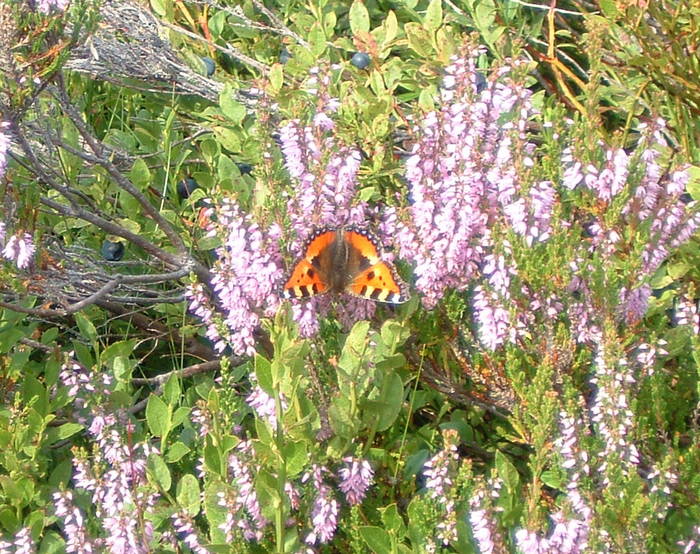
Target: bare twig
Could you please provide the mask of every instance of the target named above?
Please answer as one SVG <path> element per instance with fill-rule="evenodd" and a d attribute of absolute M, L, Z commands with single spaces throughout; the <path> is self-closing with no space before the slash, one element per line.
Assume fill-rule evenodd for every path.
<path fill-rule="evenodd" d="M 29 308 L 15 304 L 8 303 L 0 300 L 0 308 L 4 308 L 16 312 L 43 318 L 47 318 L 64 317 L 66 314 L 65 310 L 59 310 L 35 308 Z"/>
<path fill-rule="evenodd" d="M 121 276 L 119 274 L 92 295 L 76 303 L 69 306 L 66 310 L 66 314 L 73 314 L 90 305 L 95 303 L 117 287 L 121 281 Z"/>
<path fill-rule="evenodd" d="M 194 40 L 206 43 L 210 47 L 220 51 L 237 59 L 246 65 L 256 68 L 265 75 L 269 74 L 270 67 L 242 53 L 237 49 L 229 44 L 226 48 L 218 45 L 197 34 L 178 26 L 171 24 L 166 21 L 159 22 L 166 27 L 176 32 L 184 35 Z"/>
<path fill-rule="evenodd" d="M 190 377 L 199 373 L 202 373 L 218 369 L 221 364 L 220 360 L 212 360 L 172 371 L 149 378 L 134 378 L 130 381 L 135 385 L 151 385 L 155 384 L 160 385 L 166 382 L 171 376 L 176 375 L 182 378 Z M 235 363 L 242 363 L 239 358 Z"/>

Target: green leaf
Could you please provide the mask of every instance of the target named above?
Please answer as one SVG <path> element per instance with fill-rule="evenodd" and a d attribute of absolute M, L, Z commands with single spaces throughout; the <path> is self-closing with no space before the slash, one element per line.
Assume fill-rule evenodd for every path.
<path fill-rule="evenodd" d="M 399 353 L 391 356 L 386 357 L 376 362 L 376 368 L 381 371 L 387 371 L 392 369 L 396 369 L 401 368 L 406 366 L 406 360 L 404 355 Z"/>
<path fill-rule="evenodd" d="M 294 477 L 300 473 L 306 466 L 308 461 L 307 443 L 300 441 L 288 442 L 282 447 L 282 455 L 286 463 L 287 477 Z"/>
<path fill-rule="evenodd" d="M 369 32 L 369 13 L 362 0 L 355 0 L 351 6 L 349 12 L 349 20 L 352 33 L 356 35 L 361 32 Z"/>
<path fill-rule="evenodd" d="M 48 483 L 51 487 L 57 489 L 67 487 L 68 484 L 72 476 L 73 468 L 71 459 L 64 459 L 56 464 L 49 476 Z"/>
<path fill-rule="evenodd" d="M 606 17 L 613 18 L 617 17 L 619 13 L 616 4 L 615 0 L 600 0 L 599 4 L 601 11 Z"/>
<path fill-rule="evenodd" d="M 281 90 L 284 83 L 284 69 L 282 64 L 278 63 L 273 64 L 269 73 L 269 92 L 271 96 L 275 96 Z"/>
<path fill-rule="evenodd" d="M 228 128 L 219 126 L 214 126 L 212 130 L 216 138 L 221 145 L 222 146 L 229 151 L 235 153 L 240 152 L 241 146 L 240 136 L 234 131 Z"/>
<path fill-rule="evenodd" d="M 126 340 L 113 343 L 106 347 L 102 353 L 100 359 L 103 364 L 108 364 L 118 357 L 129 357 L 137 344 L 137 340 Z"/>
<path fill-rule="evenodd" d="M 339 362 L 339 366 L 346 371 L 349 375 L 353 375 L 356 369 L 366 355 L 367 345 L 367 337 L 369 330 L 369 321 L 358 321 L 352 328 L 343 348 Z"/>
<path fill-rule="evenodd" d="M 222 474 L 222 462 L 220 454 L 218 449 L 213 444 L 207 443 L 204 448 L 204 458 L 205 466 L 212 472 L 216 474 Z"/>
<path fill-rule="evenodd" d="M 392 550 L 391 545 L 391 538 L 388 532 L 380 527 L 372 526 L 360 526 L 359 531 L 360 535 L 372 552 L 383 554 Z"/>
<path fill-rule="evenodd" d="M 68 423 L 55 427 L 49 428 L 47 432 L 47 437 L 48 445 L 70 437 L 83 430 L 84 426 L 77 423 Z"/>
<path fill-rule="evenodd" d="M 385 30 L 385 34 L 383 43 L 381 47 L 386 47 L 396 38 L 398 31 L 398 24 L 396 16 L 394 11 L 390 10 L 387 14 L 386 18 L 383 25 Z"/>
<path fill-rule="evenodd" d="M 320 58 L 324 53 L 327 46 L 327 39 L 322 28 L 319 23 L 314 23 L 308 35 L 307 40 L 309 41 L 311 53 L 314 58 Z"/>
<path fill-rule="evenodd" d="M 5 353 L 9 352 L 20 340 L 25 337 L 27 333 L 23 329 L 15 327 L 7 327 L 0 331 L 0 352 Z"/>
<path fill-rule="evenodd" d="M 700 167 L 694 165 L 688 168 L 688 172 L 690 179 L 686 186 L 686 189 L 693 199 L 694 200 L 700 200 Z"/>
<path fill-rule="evenodd" d="M 520 484 L 520 479 L 516 468 L 504 454 L 500 450 L 496 450 L 495 463 L 499 477 L 503 480 L 508 490 L 512 492 L 517 491 Z"/>
<path fill-rule="evenodd" d="M 42 332 L 41 339 L 41 343 L 46 345 L 47 344 L 53 344 L 58 336 L 59 330 L 57 327 L 52 327 Z"/>
<path fill-rule="evenodd" d="M 180 441 L 178 441 L 169 446 L 165 458 L 168 463 L 174 463 L 179 461 L 184 456 L 192 450 L 188 446 Z"/>
<path fill-rule="evenodd" d="M 172 416 L 171 421 L 171 427 L 175 427 L 179 425 L 187 419 L 191 411 L 190 407 L 181 406 L 176 409 Z"/>
<path fill-rule="evenodd" d="M 149 477 L 164 491 L 168 491 L 172 484 L 171 474 L 165 462 L 161 456 L 155 453 L 151 453 L 148 457 L 147 462 L 147 469 Z"/>
<path fill-rule="evenodd" d="M 547 470 L 542 472 L 540 477 L 543 483 L 549 487 L 560 490 L 565 486 L 565 477 L 561 471 L 557 469 L 558 470 Z"/>
<path fill-rule="evenodd" d="M 163 17 L 166 15 L 165 0 L 150 0 L 150 3 L 153 10 L 158 16 Z"/>
<path fill-rule="evenodd" d="M 180 379 L 178 375 L 172 374 L 165 383 L 163 387 L 163 397 L 167 403 L 172 405 L 177 403 L 179 401 L 181 393 Z"/>
<path fill-rule="evenodd" d="M 115 378 L 120 382 L 126 382 L 130 380 L 132 371 L 136 364 L 136 361 L 122 356 L 117 356 L 111 365 Z"/>
<path fill-rule="evenodd" d="M 147 164 L 143 158 L 138 158 L 133 165 L 129 174 L 129 178 L 135 186 L 141 190 L 145 190 L 151 183 L 151 174 Z"/>
<path fill-rule="evenodd" d="M 42 538 L 38 550 L 38 554 L 60 554 L 66 551 L 66 545 L 64 540 L 57 532 L 51 531 L 47 531 Z"/>
<path fill-rule="evenodd" d="M 200 507 L 200 494 L 199 483 L 196 477 L 191 474 L 185 474 L 180 480 L 177 485 L 176 497 L 179 505 L 191 516 L 194 517 L 199 513 Z"/>
<path fill-rule="evenodd" d="M 247 111 L 245 106 L 234 99 L 232 88 L 226 86 L 219 96 L 219 104 L 223 114 L 236 125 L 240 124 L 246 116 Z"/>
<path fill-rule="evenodd" d="M 146 419 L 150 430 L 153 435 L 160 437 L 162 437 L 168 433 L 170 426 L 170 412 L 168 407 L 161 398 L 151 393 L 146 408 Z"/>
<path fill-rule="evenodd" d="M 432 54 L 432 50 L 429 33 L 418 23 L 411 22 L 405 24 L 404 29 L 408 42 L 409 47 L 422 57 L 430 57 Z"/>
<path fill-rule="evenodd" d="M 432 0 L 428 6 L 423 23 L 424 28 L 429 31 L 434 33 L 441 26 L 443 14 L 442 13 L 442 0 Z"/>
<path fill-rule="evenodd" d="M 363 412 L 363 420 L 369 424 L 375 419 L 377 431 L 381 432 L 387 429 L 393 424 L 401 410 L 404 398 L 403 382 L 397 373 L 392 373 L 385 378 L 379 400 L 368 401 Z"/>
<path fill-rule="evenodd" d="M 379 510 L 381 514 L 383 524 L 385 529 L 392 531 L 395 535 L 403 537 L 406 531 L 403 519 L 398 511 L 397 505 L 394 503 L 384 508 L 380 508 Z"/>
<path fill-rule="evenodd" d="M 272 365 L 270 361 L 258 354 L 255 355 L 255 374 L 258 380 L 258 384 L 268 395 L 272 395 L 274 391 L 272 372 Z"/>
<path fill-rule="evenodd" d="M 434 100 L 434 92 L 433 87 L 429 86 L 422 89 L 419 94 L 419 98 L 418 102 L 421 107 L 426 111 L 431 111 L 435 109 Z"/>
<path fill-rule="evenodd" d="M 387 320 L 382 326 L 380 330 L 380 335 L 383 343 L 389 347 L 393 351 L 395 351 L 397 347 L 404 343 L 410 337 L 410 331 L 405 326 L 394 320 Z"/>
<path fill-rule="evenodd" d="M 75 319 L 82 336 L 87 337 L 94 344 L 97 340 L 97 332 L 95 327 L 91 321 L 81 312 L 78 312 L 73 315 Z"/>
<path fill-rule="evenodd" d="M 689 264 L 682 262 L 677 262 L 668 265 L 667 268 L 668 274 L 673 280 L 677 280 L 687 273 L 692 268 Z"/>

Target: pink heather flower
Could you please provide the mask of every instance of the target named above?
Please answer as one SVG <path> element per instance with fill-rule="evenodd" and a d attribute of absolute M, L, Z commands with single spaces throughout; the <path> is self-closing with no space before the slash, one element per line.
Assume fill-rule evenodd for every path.
<path fill-rule="evenodd" d="M 668 470 L 663 471 L 654 466 L 646 477 L 649 484 L 649 498 L 652 502 L 653 510 L 659 520 L 663 520 L 667 515 L 669 510 L 673 505 L 671 499 L 672 488 L 678 485 L 679 478 L 677 474 Z"/>
<path fill-rule="evenodd" d="M 278 291 L 282 279 L 281 260 L 278 243 L 279 229 L 274 225 L 264 231 L 232 201 L 226 199 L 218 210 L 219 225 L 218 230 L 212 230 L 209 234 L 218 233 L 223 235 L 223 244 L 217 251 L 219 257 L 213 269 L 212 285 L 222 311 L 219 317 L 215 314 L 211 301 L 207 298 L 201 285 L 195 285 L 188 288 L 187 295 L 191 302 L 190 309 L 207 323 L 207 335 L 215 344 L 215 348 L 221 352 L 228 344 L 236 354 L 255 355 L 255 341 L 254 334 L 259 325 L 261 316 L 274 314 L 280 301 Z"/>
<path fill-rule="evenodd" d="M 623 287 L 620 292 L 620 300 L 618 306 L 618 312 L 621 318 L 629 324 L 633 324 L 639 322 L 642 318 L 647 310 L 649 297 L 651 296 L 651 286 L 648 284 L 644 284 L 629 291 Z"/>
<path fill-rule="evenodd" d="M 636 447 L 629 436 L 634 428 L 634 415 L 629 406 L 628 399 L 633 397 L 635 380 L 633 373 L 626 359 L 622 358 L 613 363 L 607 358 L 604 343 L 600 342 L 597 346 L 596 356 L 594 362 L 594 374 L 590 381 L 598 388 L 593 403 L 590 409 L 592 422 L 596 424 L 597 430 L 604 442 L 604 447 L 601 453 L 601 462 L 600 470 L 604 477 L 603 482 L 606 486 L 610 483 L 606 471 L 612 456 L 618 459 L 625 474 L 629 474 L 640 462 L 640 457 Z"/>
<path fill-rule="evenodd" d="M 507 80 L 508 67 L 501 70 L 499 81 L 491 81 L 477 93 L 475 61 L 480 52 L 477 48 L 445 68 L 446 78 L 452 86 L 442 92 L 442 104 L 438 111 L 427 113 L 416 132 L 418 139 L 406 164 L 406 176 L 410 191 L 412 220 L 399 226 L 397 239 L 402 257 L 415 262 L 416 287 L 423 293 L 423 303 L 426 308 L 433 308 L 448 289 L 465 289 L 478 274 L 478 269 L 489 246 L 489 228 L 505 217 L 519 233 L 537 238 L 548 233 L 549 204 L 535 186 L 533 196 L 522 195 L 514 162 L 515 156 L 526 156 L 531 149 L 525 144 L 524 130 L 528 119 L 534 112 L 526 89 Z M 512 112 L 518 115 L 505 126 L 501 120 Z"/>
<path fill-rule="evenodd" d="M 602 167 L 590 164 L 583 168 L 581 162 L 577 160 L 570 148 L 563 150 L 562 161 L 564 166 L 563 185 L 568 188 L 573 188 L 583 181 L 588 188 L 595 192 L 599 199 L 609 204 L 631 185 L 627 182 L 632 172 L 635 176 L 633 192 L 622 208 L 623 224 L 648 230 L 647 246 L 642 253 L 642 278 L 653 274 L 673 249 L 686 242 L 700 225 L 700 213 L 695 210 L 694 202 L 687 206 L 680 200 L 689 179 L 687 171 L 682 169 L 665 174 L 657 161 L 666 145 L 662 131 L 666 124 L 661 120 L 656 120 L 650 125 L 640 125 L 642 135 L 636 154 L 628 155 L 621 149 L 604 151 L 605 160 Z M 607 229 L 601 221 L 596 220 L 588 226 L 593 236 L 593 246 L 610 258 L 617 253 L 620 237 L 616 229 Z M 633 306 L 638 312 L 642 307 L 640 295 Z M 619 310 L 625 313 L 625 305 Z M 629 300 L 624 297 L 623 304 Z"/>
<path fill-rule="evenodd" d="M 24 527 L 15 535 L 14 542 L 14 554 L 33 554 L 37 551 L 36 546 L 32 538 L 28 527 Z"/>
<path fill-rule="evenodd" d="M 581 420 L 576 419 L 565 412 L 560 413 L 560 434 L 554 443 L 563 460 L 562 465 L 569 478 L 566 488 L 566 497 L 573 513 L 579 517 L 565 517 L 564 512 L 560 510 L 551 515 L 554 526 L 548 538 L 540 536 L 534 531 L 522 529 L 516 532 L 516 542 L 522 552 L 551 552 L 574 553 L 585 552 L 592 516 L 592 511 L 584 500 L 579 489 L 581 476 L 590 476 L 590 467 L 588 461 L 588 451 L 579 445 L 579 435 L 586 432 L 588 425 Z"/>
<path fill-rule="evenodd" d="M 174 530 L 181 540 L 190 550 L 196 554 L 209 554 L 209 551 L 201 545 L 201 541 L 196 531 L 190 518 L 183 514 L 177 513 L 172 515 Z"/>
<path fill-rule="evenodd" d="M 627 180 L 628 172 L 629 158 L 623 149 L 609 150 L 605 153 L 606 159 L 606 166 L 601 170 L 592 165 L 587 166 L 584 170 L 584 182 L 588 188 L 594 191 L 601 200 L 608 202 L 622 191 Z"/>
<path fill-rule="evenodd" d="M 692 298 L 686 294 L 686 295 L 681 296 L 675 310 L 675 319 L 677 324 L 680 325 L 688 326 L 695 335 L 700 334 L 700 315 L 698 311 L 698 301 Z"/>
<path fill-rule="evenodd" d="M 301 499 L 300 494 L 297 488 L 290 482 L 286 482 L 284 489 L 289 499 L 292 510 L 298 510 L 301 503 Z"/>
<path fill-rule="evenodd" d="M 323 475 L 330 473 L 326 467 L 315 464 L 312 464 L 312 468 L 303 475 L 302 480 L 303 484 L 311 479 L 314 488 L 316 489 L 317 493 L 313 503 L 311 515 L 312 519 L 312 529 L 304 540 L 306 544 L 312 545 L 318 543 L 327 543 L 333 536 L 337 527 L 337 521 L 339 510 L 339 505 L 333 496 L 331 488 L 324 482 Z"/>
<path fill-rule="evenodd" d="M 334 132 L 335 127 L 328 114 L 337 110 L 338 102 L 326 93 L 331 75 L 319 69 L 311 82 L 318 84 L 316 114 L 309 126 L 298 120 L 289 121 L 280 130 L 280 140 L 286 167 L 295 190 L 288 202 L 288 212 L 294 235 L 289 247 L 294 257 L 299 257 L 309 235 L 320 227 L 338 228 L 353 225 L 365 225 L 371 214 L 368 204 L 356 199 L 358 187 L 357 176 L 361 161 L 360 151 L 356 147 L 345 144 Z M 375 303 L 350 297 L 337 304 L 327 297 L 317 297 L 303 302 L 293 302 L 293 316 L 303 336 L 311 336 L 319 330 L 319 318 L 335 308 L 339 319 L 347 328 L 358 320 L 372 317 L 376 308 Z M 380 237 L 388 244 L 393 234 Z"/>
<path fill-rule="evenodd" d="M 655 364 L 659 358 L 666 356 L 669 354 L 665 349 L 667 343 L 664 339 L 660 339 L 654 344 L 642 343 L 637 346 L 633 353 L 634 359 L 640 368 L 639 374 L 646 377 L 653 375 L 655 371 Z"/>
<path fill-rule="evenodd" d="M 510 315 L 502 303 L 498 300 L 494 294 L 488 291 L 484 287 L 478 286 L 474 290 L 473 303 L 474 313 L 478 328 L 479 337 L 483 345 L 488 349 L 493 351 L 512 338 L 515 338 L 511 329 L 511 320 Z"/>
<path fill-rule="evenodd" d="M 231 496 L 219 492 L 219 505 L 227 509 L 226 521 L 220 526 L 229 541 L 233 539 L 233 531 L 236 527 L 242 531 L 245 539 L 249 541 L 256 540 L 261 540 L 263 536 L 262 531 L 269 522 L 263 515 L 254 486 L 253 474 L 258 470 L 250 465 L 249 459 L 252 454 L 252 443 L 248 441 L 243 441 L 236 446 L 236 452 L 231 453 L 228 460 L 229 472 L 232 477 L 232 484 L 237 494 Z"/>
<path fill-rule="evenodd" d="M 356 505 L 360 504 L 366 495 L 367 490 L 372 483 L 374 473 L 368 461 L 346 456 L 343 461 L 349 466 L 339 470 L 340 481 L 339 488 L 346 496 L 347 501 L 351 505 Z"/>
<path fill-rule="evenodd" d="M 276 402 L 275 399 L 267 394 L 259 385 L 255 385 L 250 395 L 246 398 L 246 402 L 255 412 L 258 418 L 262 419 L 268 423 L 274 430 L 277 426 Z M 280 399 L 282 410 L 286 412 L 287 406 L 287 402 L 283 395 Z"/>
<path fill-rule="evenodd" d="M 88 536 L 84 521 L 83 515 L 78 508 L 74 507 L 72 493 L 69 491 L 54 493 L 53 497 L 55 502 L 55 515 L 63 521 L 63 531 L 66 538 L 66 552 L 70 553 L 85 554 L 91 554 L 96 551 L 93 547 L 93 543 Z"/>
<path fill-rule="evenodd" d="M 556 193 L 550 182 L 544 181 L 532 187 L 527 196 L 515 199 L 504 207 L 503 210 L 511 226 L 516 233 L 524 237 L 527 245 L 532 246 L 536 241 L 543 242 L 550 237 L 550 224 L 553 208 L 555 204 Z"/>
<path fill-rule="evenodd" d="M 682 548 L 683 554 L 689 554 L 700 551 L 700 525 L 695 525 L 692 530 L 692 537 L 686 540 L 681 540 L 676 543 Z"/>
<path fill-rule="evenodd" d="M 425 463 L 423 471 L 425 478 L 425 487 L 430 498 L 446 501 L 449 491 L 453 484 L 452 477 L 455 471 L 455 466 L 458 460 L 457 445 L 448 443 L 444 450 L 440 451 Z"/>
<path fill-rule="evenodd" d="M 190 420 L 198 430 L 199 436 L 203 438 L 209 434 L 211 430 L 211 415 L 207 409 L 201 405 L 192 409 L 190 413 Z"/>
<path fill-rule="evenodd" d="M 469 520 L 472 529 L 472 533 L 481 554 L 491 554 L 495 552 L 501 552 L 504 547 L 503 540 L 498 529 L 499 525 L 495 517 L 495 510 L 493 506 L 499 495 L 501 484 L 499 480 L 489 480 L 488 484 L 479 483 L 469 501 Z"/>
<path fill-rule="evenodd" d="M 2 254 L 7 260 L 15 262 L 19 269 L 24 269 L 28 268 L 32 260 L 35 251 L 35 247 L 31 235 L 27 233 L 12 235 L 4 247 Z"/>
<path fill-rule="evenodd" d="M 0 125 L 0 179 L 4 176 L 7 166 L 7 155 L 9 151 L 11 142 L 8 129 L 10 125 L 9 122 L 2 122 Z"/>
<path fill-rule="evenodd" d="M 78 363 L 64 365 L 61 378 L 74 388 L 79 412 L 85 414 L 91 409 L 92 420 L 88 428 L 88 436 L 95 442 L 97 455 L 91 468 L 81 456 L 73 457 L 74 471 L 73 479 L 75 486 L 91 492 L 95 514 L 102 525 L 106 537 L 99 542 L 112 552 L 147 553 L 153 534 L 153 525 L 147 514 L 153 509 L 158 493 L 146 487 L 146 457 L 155 450 L 147 443 L 133 443 L 122 438 L 122 429 L 128 430 L 134 426 L 119 414 L 105 414 L 101 405 L 95 402 L 101 395 L 105 380 L 97 388 L 94 383 L 100 376 L 86 380 Z M 81 415 L 80 421 L 86 422 L 87 418 Z M 91 394 L 93 399 L 83 400 Z"/>
<path fill-rule="evenodd" d="M 457 434 L 453 431 L 443 432 L 444 448 L 424 464 L 423 472 L 426 480 L 425 485 L 428 497 L 434 499 L 442 516 L 437 526 L 435 536 L 443 545 L 447 545 L 457 540 L 457 523 L 455 505 L 455 492 L 453 488 L 453 477 L 457 470 L 459 456 L 457 450 Z"/>
<path fill-rule="evenodd" d="M 46 14 L 50 13 L 55 10 L 58 11 L 64 11 L 69 4 L 70 0 L 38 0 L 37 9 L 42 13 Z"/>
<path fill-rule="evenodd" d="M 339 503 L 332 497 L 332 492 L 329 486 L 323 485 L 319 490 L 317 495 L 314 500 L 311 513 L 312 523 L 312 531 L 308 534 L 304 540 L 305 543 L 311 545 L 318 543 L 326 543 L 330 541 L 335 533 L 337 526 L 337 521 L 339 510 Z"/>
<path fill-rule="evenodd" d="M 332 132 L 336 126 L 328 115 L 338 110 L 339 102 L 329 96 L 328 90 L 331 76 L 328 71 L 316 68 L 315 76 L 309 79 L 306 84 L 318 84 L 319 88 L 314 93 L 316 100 L 315 116 L 311 125 L 304 125 L 298 120 L 291 120 L 280 129 L 280 139 L 286 167 L 293 182 L 295 191 L 289 203 L 289 214 L 297 241 L 292 246 L 296 251 L 315 227 L 338 227 L 366 221 L 366 203 L 356 203 L 357 177 L 361 159 L 359 149 L 345 144 Z"/>

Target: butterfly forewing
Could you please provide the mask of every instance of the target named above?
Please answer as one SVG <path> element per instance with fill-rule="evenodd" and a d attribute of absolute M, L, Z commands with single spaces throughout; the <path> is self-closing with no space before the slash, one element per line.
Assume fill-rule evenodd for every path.
<path fill-rule="evenodd" d="M 323 230 L 312 235 L 305 248 L 304 258 L 297 263 L 290 277 L 284 286 L 283 291 L 284 298 L 306 298 L 329 291 L 329 284 L 326 273 L 327 271 L 329 250 L 337 237 L 335 231 Z"/>

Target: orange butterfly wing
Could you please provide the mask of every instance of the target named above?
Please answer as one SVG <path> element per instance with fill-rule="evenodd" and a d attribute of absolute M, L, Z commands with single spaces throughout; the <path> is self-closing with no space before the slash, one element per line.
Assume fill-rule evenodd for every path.
<path fill-rule="evenodd" d="M 295 266 L 290 278 L 283 287 L 283 297 L 288 298 L 306 298 L 329 291 L 329 285 L 319 270 L 321 256 L 329 249 L 336 237 L 336 232 L 324 230 L 312 236 L 307 245 L 304 256 Z"/>
<path fill-rule="evenodd" d="M 398 276 L 392 266 L 387 262 L 381 260 L 375 240 L 366 234 L 355 230 L 345 231 L 345 240 L 371 265 L 354 276 L 345 289 L 348 293 L 359 297 L 376 301 L 397 304 L 405 302 L 410 298 L 406 285 Z"/>

